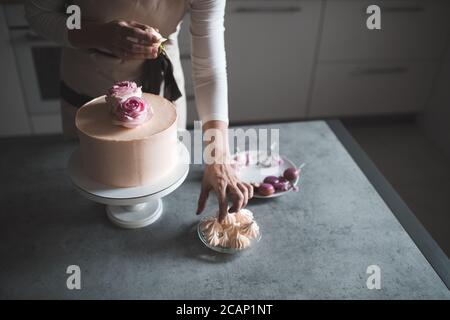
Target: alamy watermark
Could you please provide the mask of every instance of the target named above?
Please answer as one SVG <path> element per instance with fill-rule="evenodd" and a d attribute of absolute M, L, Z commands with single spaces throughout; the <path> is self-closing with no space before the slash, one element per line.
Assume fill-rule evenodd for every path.
<path fill-rule="evenodd" d="M 371 15 L 366 19 L 366 25 L 369 30 L 380 30 L 381 28 L 381 8 L 377 5 L 371 5 L 367 7 L 366 12 L 366 13 Z"/>
<path fill-rule="evenodd" d="M 262 157 L 279 154 L 280 138 L 279 128 L 249 128 L 245 129 L 239 128 L 229 128 L 225 134 L 221 130 L 212 128 L 202 131 L 201 121 L 195 121 L 193 131 L 179 131 L 179 139 L 187 148 L 191 156 L 190 163 L 197 164 L 228 163 L 232 162 L 233 158 L 224 158 L 222 153 L 218 152 L 218 150 L 222 151 L 227 150 L 231 153 L 253 151 Z"/>
<path fill-rule="evenodd" d="M 377 265 L 371 265 L 367 267 L 366 272 L 369 276 L 366 281 L 366 284 L 367 288 L 371 290 L 376 289 L 381 289 L 381 268 Z"/>
<path fill-rule="evenodd" d="M 66 283 L 67 289 L 72 290 L 81 290 L 81 270 L 79 266 L 77 265 L 69 265 L 66 270 L 66 273 L 70 275 L 69 276 L 66 281 Z"/>
<path fill-rule="evenodd" d="M 77 30 L 81 29 L 81 8 L 77 5 L 69 5 L 66 10 L 66 12 L 69 16 L 66 21 L 66 27 L 70 30 L 79 29 Z"/>

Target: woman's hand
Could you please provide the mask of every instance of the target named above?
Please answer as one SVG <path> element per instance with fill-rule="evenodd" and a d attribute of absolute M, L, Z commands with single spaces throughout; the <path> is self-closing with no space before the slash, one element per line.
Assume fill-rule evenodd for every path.
<path fill-rule="evenodd" d="M 158 29 L 133 21 L 129 22 L 121 20 L 117 20 L 105 23 L 84 22 L 80 30 L 69 30 L 69 40 L 75 47 L 84 48 L 94 48 L 107 50 L 116 56 L 123 59 L 137 59 L 142 60 L 149 59 L 153 59 L 158 56 L 158 52 L 162 39 Z"/>
<path fill-rule="evenodd" d="M 217 196 L 219 204 L 219 223 L 223 220 L 228 213 L 238 212 L 238 211 L 246 206 L 248 202 L 253 196 L 253 188 L 250 184 L 242 182 L 235 176 L 234 169 L 228 164 L 211 164 L 206 166 L 203 177 L 201 191 L 198 204 L 197 214 L 201 214 L 205 208 L 210 191 L 214 191 Z M 228 200 L 232 200 L 233 205 L 228 211 Z"/>
<path fill-rule="evenodd" d="M 253 189 L 252 185 L 240 181 L 237 177 L 234 170 L 231 166 L 229 162 L 228 139 L 227 124 L 221 121 L 209 121 L 202 126 L 206 137 L 209 137 L 208 145 L 210 148 L 213 143 L 213 157 L 214 161 L 206 165 L 204 172 L 200 196 L 198 202 L 197 214 L 201 214 L 205 208 L 210 191 L 215 191 L 219 204 L 219 221 L 221 222 L 226 216 L 229 213 L 237 212 L 246 206 L 248 202 L 253 196 Z M 229 199 L 233 204 L 228 211 L 228 203 Z M 213 130 L 212 133 L 208 134 L 208 130 Z"/>

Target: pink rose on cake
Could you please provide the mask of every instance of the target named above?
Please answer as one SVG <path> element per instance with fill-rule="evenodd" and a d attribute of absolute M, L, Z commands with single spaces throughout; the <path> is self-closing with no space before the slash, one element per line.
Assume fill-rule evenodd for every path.
<path fill-rule="evenodd" d="M 134 128 L 142 124 L 148 120 L 153 116 L 153 109 L 149 106 L 145 100 L 139 97 L 130 97 L 124 101 L 119 104 L 114 113 L 115 119 L 113 120 L 113 124 L 123 126 L 127 128 Z"/>
<path fill-rule="evenodd" d="M 117 83 L 112 87 L 108 91 L 106 98 L 107 103 L 110 105 L 111 112 L 114 113 L 120 104 L 129 98 L 133 97 L 137 97 L 142 98 L 142 90 L 140 86 L 139 88 L 135 82 L 127 81 L 122 81 Z"/>

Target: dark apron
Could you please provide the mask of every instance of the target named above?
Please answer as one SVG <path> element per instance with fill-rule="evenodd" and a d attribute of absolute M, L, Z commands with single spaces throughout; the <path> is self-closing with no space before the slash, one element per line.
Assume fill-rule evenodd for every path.
<path fill-rule="evenodd" d="M 144 64 L 144 79 L 142 85 L 143 92 L 151 93 L 160 96 L 161 86 L 164 82 L 164 90 L 163 97 L 172 102 L 173 102 L 180 98 L 182 95 L 174 76 L 173 66 L 168 56 L 165 51 L 161 51 L 157 58 L 147 60 Z M 78 93 L 63 81 L 61 81 L 60 88 L 60 92 L 61 98 L 78 109 L 88 102 L 94 99 L 96 97 L 92 97 Z"/>

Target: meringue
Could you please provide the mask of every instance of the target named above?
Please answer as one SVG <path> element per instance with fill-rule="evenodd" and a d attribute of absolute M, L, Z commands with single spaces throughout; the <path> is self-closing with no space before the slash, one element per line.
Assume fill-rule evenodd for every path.
<path fill-rule="evenodd" d="M 256 222 L 253 221 L 245 225 L 243 225 L 240 229 L 240 231 L 242 234 L 250 239 L 257 239 L 259 236 L 259 227 L 256 223 Z"/>
<path fill-rule="evenodd" d="M 222 226 L 226 226 L 233 225 L 236 223 L 236 218 L 235 214 L 231 214 L 229 212 L 225 217 L 223 221 L 222 222 Z"/>
<path fill-rule="evenodd" d="M 226 233 L 229 237 L 231 239 L 239 229 L 239 225 L 235 224 L 231 225 L 227 225 L 223 227 L 223 233 Z"/>
<path fill-rule="evenodd" d="M 247 248 L 251 245 L 250 240 L 250 239 L 243 235 L 238 232 L 236 232 L 236 233 L 230 242 L 230 246 L 233 248 L 239 249 L 243 249 Z"/>
<path fill-rule="evenodd" d="M 212 246 L 219 246 L 224 248 L 245 249 L 251 246 L 251 240 L 259 238 L 260 234 L 259 226 L 254 219 L 253 214 L 249 209 L 241 209 L 240 211 L 234 214 L 228 214 L 220 224 L 217 217 L 210 217 L 205 219 L 200 225 L 200 229 L 202 232 L 205 240 Z"/>
<path fill-rule="evenodd" d="M 203 232 L 208 235 L 208 234 L 215 233 L 220 233 L 224 230 L 223 229 L 222 225 L 218 222 L 216 218 L 212 217 L 209 218 L 202 222 L 201 227 L 202 232 Z"/>
<path fill-rule="evenodd" d="M 220 243 L 220 238 L 221 238 L 219 233 L 217 232 L 212 232 L 206 236 L 206 239 L 210 245 L 214 246 L 218 246 Z"/>
<path fill-rule="evenodd" d="M 240 225 L 247 224 L 251 223 L 253 220 L 253 215 L 250 210 L 245 209 L 241 209 L 240 211 L 235 214 L 235 216 L 236 222 L 240 224 Z"/>
<path fill-rule="evenodd" d="M 220 236 L 219 242 L 219 246 L 226 248 L 228 248 L 230 245 L 230 239 L 228 233 L 225 233 L 225 231 L 221 237 Z"/>

